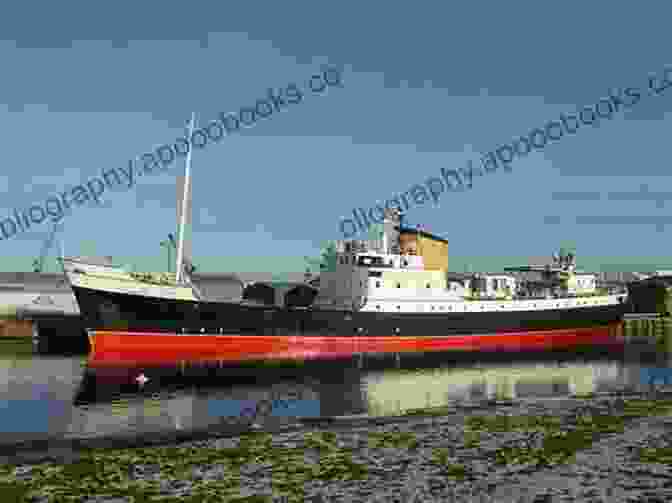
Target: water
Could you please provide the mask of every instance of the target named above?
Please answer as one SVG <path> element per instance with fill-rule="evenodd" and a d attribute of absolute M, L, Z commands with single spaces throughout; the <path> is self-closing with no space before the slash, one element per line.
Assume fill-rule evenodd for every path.
<path fill-rule="evenodd" d="M 458 353 L 359 355 L 341 360 L 300 362 L 294 365 L 265 365 L 177 362 L 171 366 L 151 367 L 139 365 L 94 365 L 86 355 L 66 356 L 38 356 L 21 349 L 21 345 L 0 343 L 0 442 L 46 435 L 81 437 L 135 432 L 199 428 L 220 423 L 225 416 L 230 421 L 250 419 L 262 425 L 268 422 L 292 422 L 296 416 L 340 415 L 391 415 L 413 409 L 488 398 L 516 399 L 542 397 L 560 397 L 575 393 L 599 392 L 627 388 L 645 390 L 641 370 L 652 367 L 672 368 L 666 341 L 672 341 L 672 327 L 667 324 L 639 324 L 625 326 L 626 344 L 619 347 L 596 347 L 588 351 L 500 353 L 496 354 Z"/>

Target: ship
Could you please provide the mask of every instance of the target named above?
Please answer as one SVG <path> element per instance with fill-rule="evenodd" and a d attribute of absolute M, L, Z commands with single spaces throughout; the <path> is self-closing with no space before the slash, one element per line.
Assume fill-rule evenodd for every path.
<path fill-rule="evenodd" d="M 75 295 L 93 352 L 117 355 L 129 350 L 155 356 L 159 352 L 184 350 L 200 356 L 248 349 L 258 355 L 301 350 L 306 358 L 327 346 L 335 352 L 383 352 L 407 350 L 430 351 L 457 348 L 498 349 L 504 347 L 523 348 L 526 342 L 538 344 L 551 331 L 568 330 L 620 322 L 626 310 L 627 292 L 615 294 L 597 290 L 595 275 L 576 271 L 576 257 L 571 254 L 555 255 L 551 264 L 506 268 L 504 273 L 456 274 L 448 271 L 448 241 L 424 229 L 405 225 L 403 212 L 394 208 L 386 210 L 371 239 L 336 241 L 334 263 L 317 278 L 293 289 L 283 302 L 270 304 L 249 297 L 225 301 L 209 299 L 190 280 L 193 267 L 184 254 L 184 230 L 189 199 L 190 155 L 187 154 L 175 273 L 133 273 L 119 266 L 91 264 L 71 258 L 62 258 L 64 272 Z M 536 281 L 529 279 L 530 273 L 540 277 Z"/>

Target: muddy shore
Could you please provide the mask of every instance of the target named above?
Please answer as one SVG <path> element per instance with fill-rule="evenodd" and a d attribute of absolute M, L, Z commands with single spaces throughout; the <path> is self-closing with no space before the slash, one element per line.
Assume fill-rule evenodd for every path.
<path fill-rule="evenodd" d="M 110 501 L 171 501 L 512 501 L 639 501 L 671 500 L 672 474 L 672 436 L 665 432 L 672 424 L 672 393 L 607 395 L 508 402 L 473 403 L 449 408 L 413 411 L 405 416 L 381 418 L 353 417 L 251 425 L 232 420 L 207 431 L 85 439 L 65 439 L 0 446 L 0 493 L 30 501 Z"/>

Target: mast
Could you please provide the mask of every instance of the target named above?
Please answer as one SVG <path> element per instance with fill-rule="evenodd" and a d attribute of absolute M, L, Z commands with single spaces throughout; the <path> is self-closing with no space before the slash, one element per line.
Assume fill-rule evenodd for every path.
<path fill-rule="evenodd" d="M 192 148 L 191 143 L 187 154 L 185 164 L 185 177 L 183 190 L 182 207 L 182 211 L 180 217 L 179 231 L 176 262 L 176 282 L 181 283 L 183 279 L 183 259 L 186 219 L 188 198 L 190 182 L 190 171 Z M 187 129 L 188 132 L 187 141 L 190 141 L 195 125 L 195 113 L 192 112 L 192 116 Z"/>

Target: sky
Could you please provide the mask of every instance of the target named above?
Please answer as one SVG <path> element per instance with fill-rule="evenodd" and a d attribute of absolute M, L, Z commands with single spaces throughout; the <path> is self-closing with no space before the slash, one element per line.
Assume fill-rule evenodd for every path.
<path fill-rule="evenodd" d="M 77 2 L 34 5 L 28 2 L 5 5 L 0 22 L 0 132 L 4 141 L 4 160 L 0 178 L 0 220 L 88 181 L 106 171 L 126 169 L 130 161 L 183 135 L 185 122 L 195 112 L 198 127 L 252 105 L 269 91 L 295 84 L 304 91 L 302 100 L 192 153 L 193 210 L 192 251 L 200 270 L 214 272 L 304 270 L 304 256 L 318 256 L 325 241 L 344 238 L 339 223 L 357 208 L 368 208 L 448 170 L 479 165 L 481 157 L 565 115 L 575 113 L 629 87 L 642 91 L 637 102 L 540 148 L 510 162 L 511 169 L 474 177 L 471 188 L 441 194 L 438 203 L 415 204 L 406 214 L 408 224 L 419 225 L 449 240 L 449 268 L 478 267 L 498 268 L 531 257 L 548 256 L 569 241 L 592 269 L 606 263 L 636 270 L 644 263 L 668 268 L 671 195 L 667 138 L 672 124 L 672 87 L 657 94 L 647 92 L 649 76 L 660 79 L 672 64 L 668 52 L 671 5 L 660 2 L 606 7 L 579 2 L 466 2 L 295 2 L 278 4 L 249 1 L 238 3 L 117 2 L 104 4 Z M 139 269 L 166 270 L 168 257 L 159 243 L 176 229 L 176 178 L 184 169 L 182 159 L 155 173 L 138 178 L 132 187 L 105 190 L 97 204 L 73 206 L 57 235 L 67 255 L 106 255 Z M 50 219 L 0 241 L 3 270 L 29 270 L 51 229 Z M 328 68 L 338 69 L 342 82 L 318 94 L 307 89 L 307 80 Z M 57 249 L 48 251 L 52 270 Z"/>

